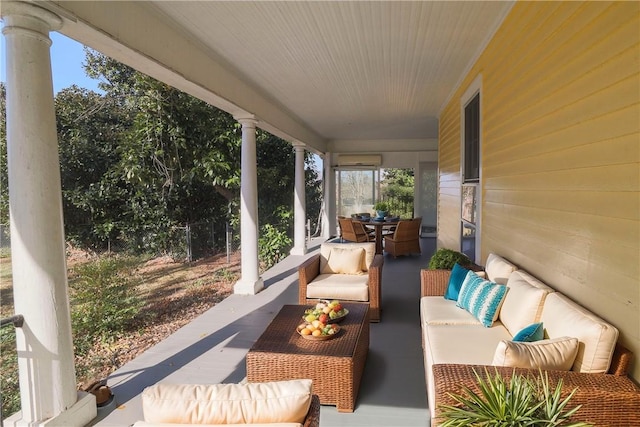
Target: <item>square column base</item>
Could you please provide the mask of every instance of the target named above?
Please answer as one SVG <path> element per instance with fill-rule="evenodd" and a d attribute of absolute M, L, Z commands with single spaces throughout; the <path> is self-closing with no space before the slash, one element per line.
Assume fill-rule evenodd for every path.
<path fill-rule="evenodd" d="M 290 251 L 290 255 L 301 256 L 306 254 L 307 253 L 307 249 L 306 244 L 301 247 L 293 247 Z"/>
<path fill-rule="evenodd" d="M 97 415 L 97 410 L 96 399 L 93 394 L 81 391 L 78 391 L 76 403 L 65 411 L 54 417 L 49 419 L 37 422 L 30 422 L 23 419 L 20 411 L 4 420 L 4 426 L 19 427 L 84 427 L 90 423 Z"/>
<path fill-rule="evenodd" d="M 251 280 L 241 279 L 234 285 L 234 294 L 249 295 L 255 295 L 264 288 L 264 280 L 260 277 L 255 281 Z"/>

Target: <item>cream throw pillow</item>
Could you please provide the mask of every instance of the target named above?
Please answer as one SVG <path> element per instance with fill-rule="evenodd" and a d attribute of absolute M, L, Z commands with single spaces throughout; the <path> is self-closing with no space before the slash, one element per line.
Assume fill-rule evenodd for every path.
<path fill-rule="evenodd" d="M 308 379 L 280 381 L 260 383 L 200 385 L 176 384 L 157 384 L 146 388 L 142 394 L 142 406 L 145 422 L 150 423 L 160 423 L 196 425 L 258 424 L 275 423 L 303 423 L 311 405 L 312 380 Z"/>
<path fill-rule="evenodd" d="M 362 267 L 362 262 L 365 252 L 364 248 L 360 247 L 356 248 L 341 248 L 335 247 L 332 248 L 327 261 L 327 264 L 321 272 L 321 274 L 343 274 L 358 275 L 363 274 Z"/>
<path fill-rule="evenodd" d="M 578 338 L 562 337 L 560 338 L 543 340 L 532 342 L 517 342 L 506 340 L 502 340 L 497 346 L 492 365 L 499 366 L 513 367 L 535 369 L 570 371 L 578 351 Z"/>

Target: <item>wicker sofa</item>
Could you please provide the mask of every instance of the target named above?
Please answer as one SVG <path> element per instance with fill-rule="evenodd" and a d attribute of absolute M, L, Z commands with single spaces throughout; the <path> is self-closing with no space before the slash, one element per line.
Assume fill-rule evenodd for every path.
<path fill-rule="evenodd" d="M 574 359 L 569 360 L 568 371 L 547 370 L 552 385 L 562 377 L 564 384 L 563 389 L 567 394 L 578 387 L 571 403 L 584 405 L 575 415 L 576 420 L 587 421 L 597 425 L 640 425 L 640 390 L 627 375 L 632 354 L 618 342 L 617 329 L 500 256 L 489 254 L 484 271 L 487 279 L 508 288 L 498 312 L 495 322 L 489 327 L 483 326 L 472 314 L 456 305 L 457 301 L 444 298 L 451 274 L 449 270 L 422 270 L 420 309 L 428 400 L 433 426 L 441 422 L 439 406 L 454 404 L 449 393 L 461 393 L 465 385 L 477 390 L 474 370 L 482 375 L 487 367 L 490 374 L 498 371 L 508 378 L 514 371 L 536 375 L 539 371 L 532 366 L 522 366 L 522 358 L 500 358 L 504 349 L 514 345 L 519 349 L 524 345 L 512 342 L 513 336 L 528 325 L 540 322 L 544 327 L 544 343 L 567 342 L 567 337 L 577 341 Z"/>
<path fill-rule="evenodd" d="M 280 381 L 260 383 L 224 384 L 199 385 L 193 384 L 176 384 L 160 383 L 146 388 L 142 395 L 142 401 L 144 420 L 136 422 L 133 427 L 185 427 L 189 426 L 236 425 L 262 427 L 319 427 L 320 405 L 318 396 L 312 394 L 312 379 Z"/>

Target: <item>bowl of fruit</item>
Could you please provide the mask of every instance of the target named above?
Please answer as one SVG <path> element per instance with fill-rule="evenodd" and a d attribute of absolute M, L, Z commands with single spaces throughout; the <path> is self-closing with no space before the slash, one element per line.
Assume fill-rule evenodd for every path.
<path fill-rule="evenodd" d="M 309 340 L 314 340 L 318 341 L 327 340 L 333 338 L 338 334 L 340 327 L 336 324 L 331 324 L 323 323 L 318 320 L 311 321 L 313 322 L 300 324 L 297 328 L 297 332 L 303 338 Z"/>
<path fill-rule="evenodd" d="M 331 301 L 327 300 L 321 300 L 313 307 L 305 310 L 302 319 L 308 323 L 318 320 L 326 324 L 339 322 L 347 316 L 348 310 L 342 306 L 340 302 L 336 300 Z"/>

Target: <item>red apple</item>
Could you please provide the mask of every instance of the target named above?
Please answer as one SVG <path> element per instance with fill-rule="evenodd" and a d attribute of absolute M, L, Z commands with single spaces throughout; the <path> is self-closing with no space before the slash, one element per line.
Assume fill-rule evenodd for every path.
<path fill-rule="evenodd" d="M 327 324 L 329 320 L 329 316 L 326 314 L 321 314 L 318 319 L 321 322 L 325 324 Z"/>

